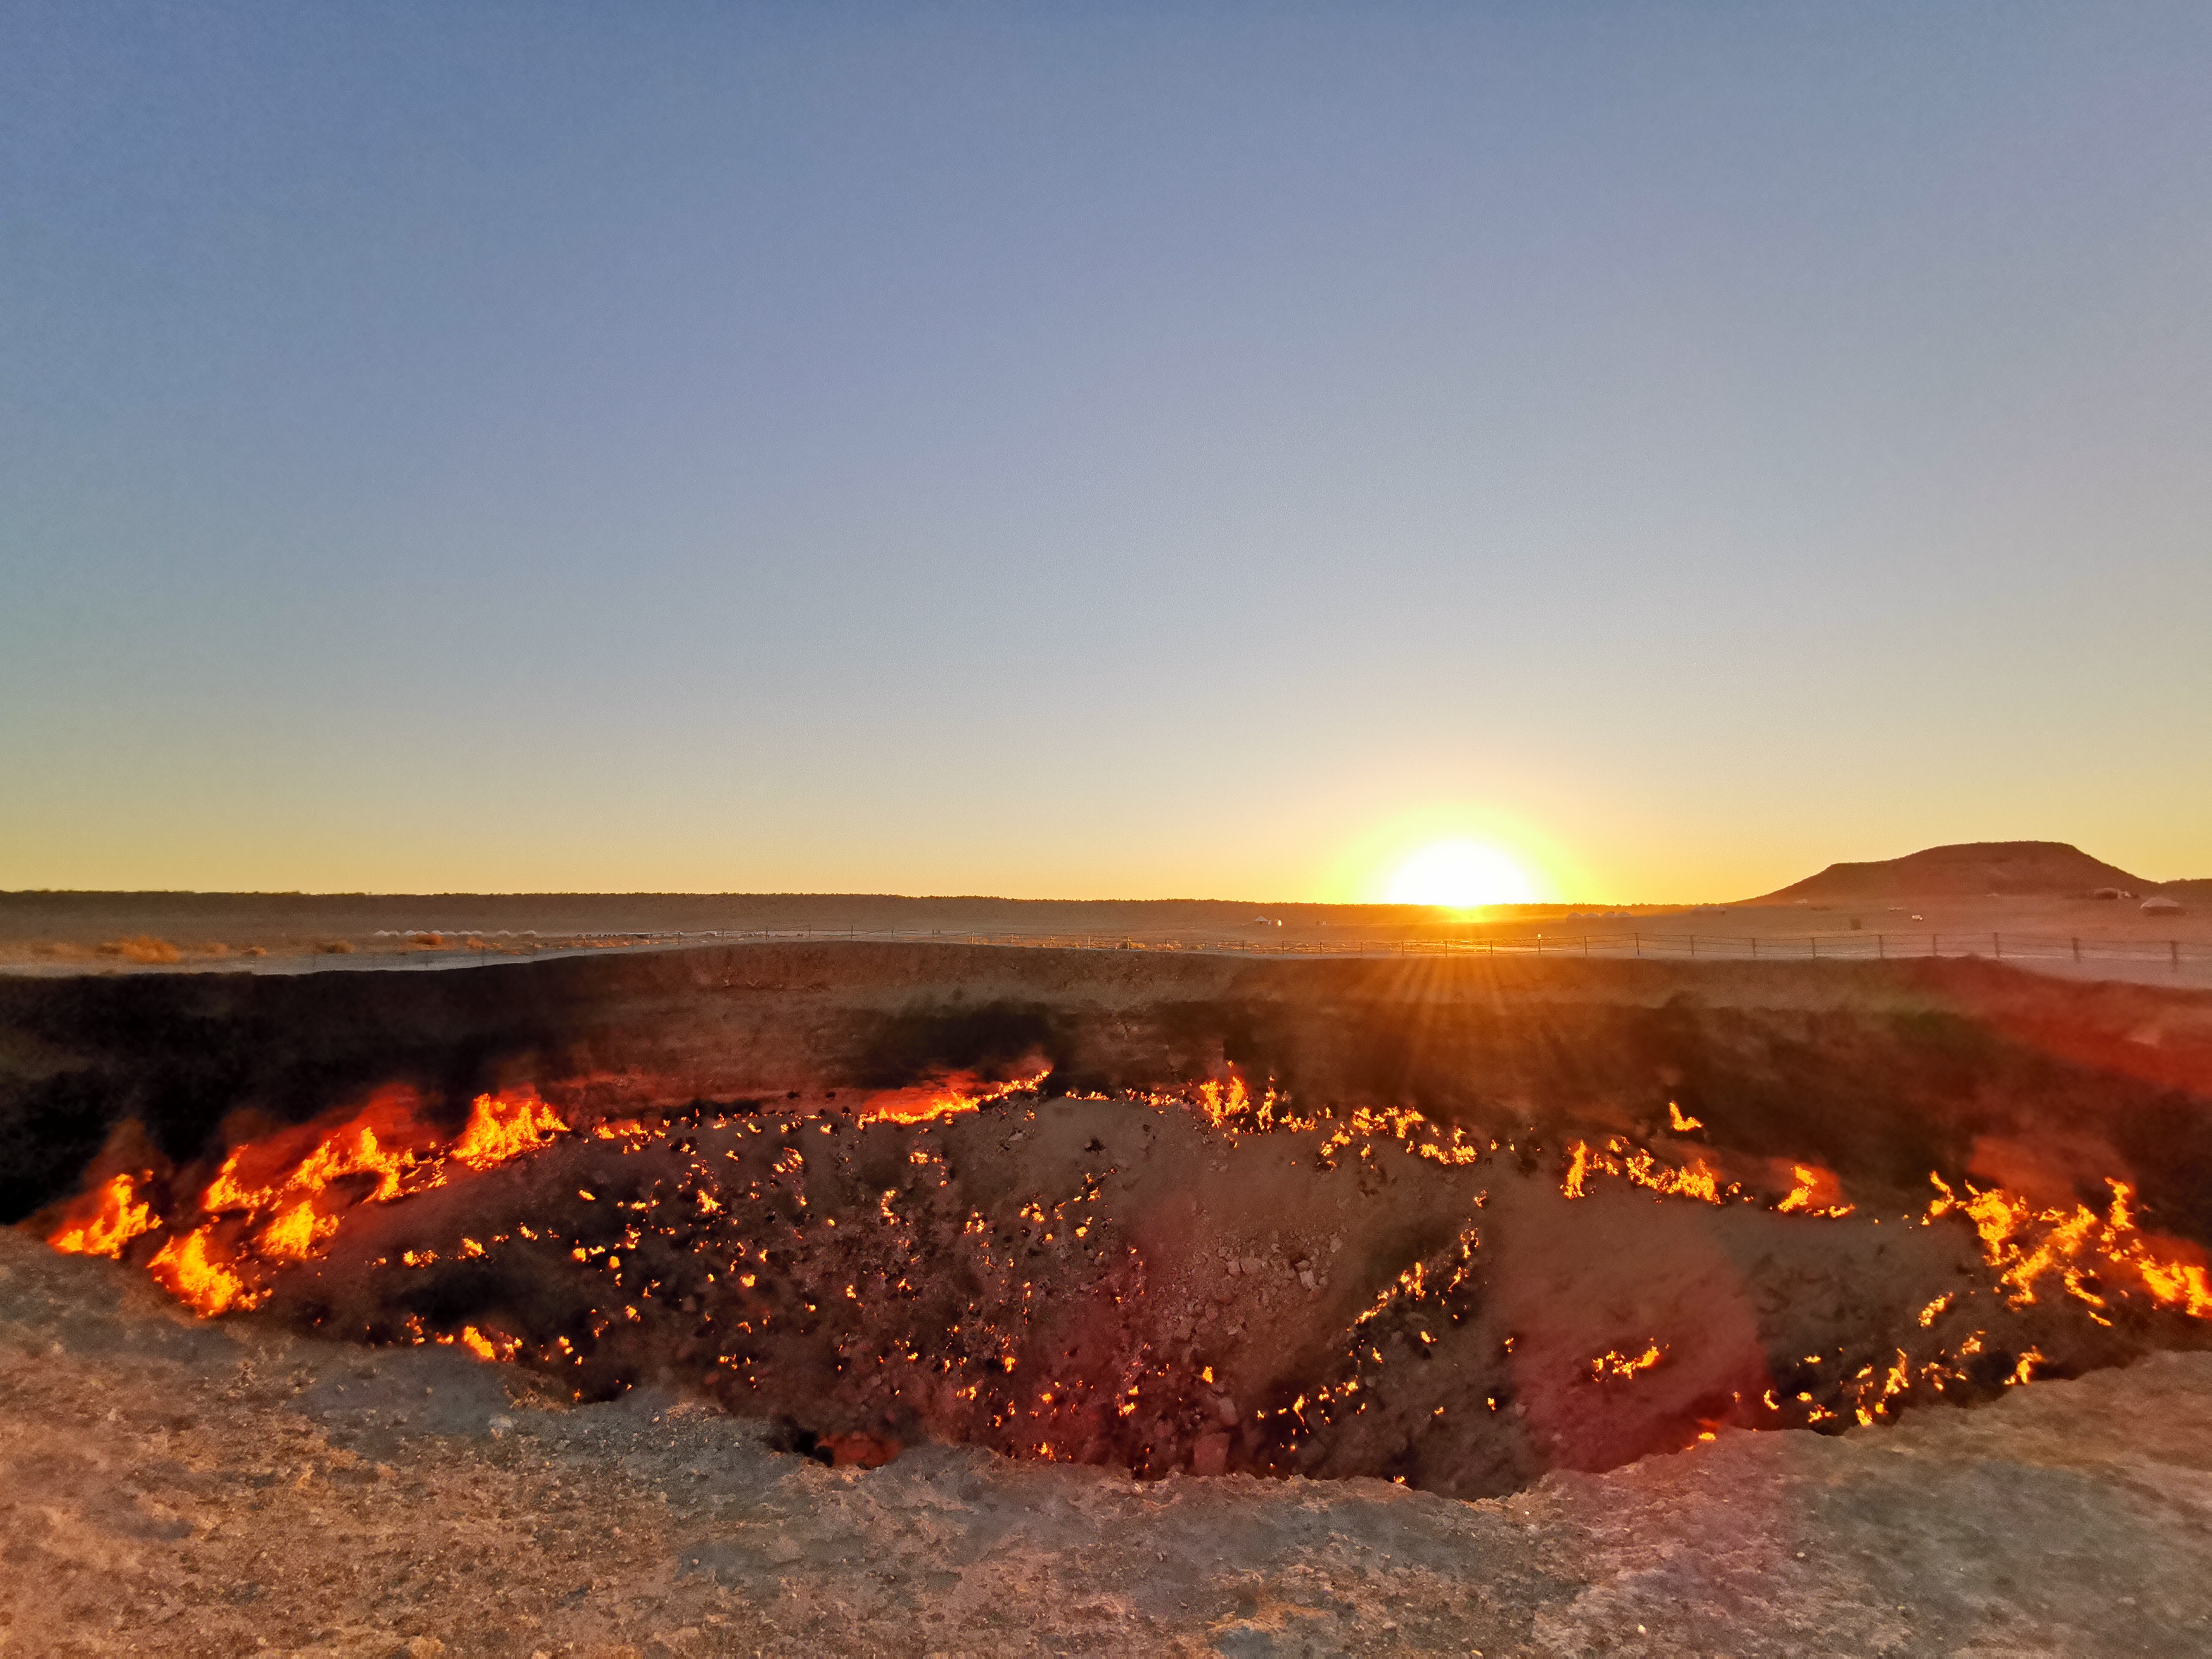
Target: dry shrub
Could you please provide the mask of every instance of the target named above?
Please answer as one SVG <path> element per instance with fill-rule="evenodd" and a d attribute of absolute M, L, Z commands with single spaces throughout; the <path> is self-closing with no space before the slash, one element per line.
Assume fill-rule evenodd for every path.
<path fill-rule="evenodd" d="M 202 944 L 198 948 L 199 953 L 206 957 L 220 958 L 231 955 L 230 948 L 227 943 L 217 941 L 209 941 Z"/>
<path fill-rule="evenodd" d="M 101 954 L 141 963 L 172 963 L 179 960 L 180 953 L 177 946 L 168 941 L 149 935 L 142 935 L 106 942 L 99 947 Z"/>
<path fill-rule="evenodd" d="M 246 957 L 255 958 L 264 957 L 267 954 L 266 948 L 257 945 L 246 948 L 243 953 Z"/>
<path fill-rule="evenodd" d="M 444 948 L 446 941 L 442 934 L 434 932 L 422 932 L 413 935 L 412 943 L 417 946 L 428 949 Z"/>
<path fill-rule="evenodd" d="M 317 954 L 343 955 L 355 953 L 356 948 L 351 941 L 343 939 L 325 941 L 316 947 Z"/>

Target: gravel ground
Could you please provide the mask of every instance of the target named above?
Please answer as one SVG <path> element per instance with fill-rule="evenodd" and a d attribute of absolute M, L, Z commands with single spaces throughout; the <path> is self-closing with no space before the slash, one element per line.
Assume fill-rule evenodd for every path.
<path fill-rule="evenodd" d="M 250 1321 L 193 1324 L 134 1273 L 0 1235 L 0 1652 L 465 1656 L 1024 1653 L 2164 1656 L 2212 1650 L 2212 1356 L 2173 1354 L 1846 1437 L 1741 1433 L 1598 1476 L 1555 1474 L 1512 1498 L 1465 1503 L 1375 1481 L 1163 1480 L 1009 1461 L 969 1448 L 920 1446 L 878 1470 L 836 1469 L 773 1449 L 767 1425 L 642 1390 L 615 1404 L 569 1408 L 532 1394 L 529 1378 L 447 1349 L 368 1351 L 304 1340 Z"/>

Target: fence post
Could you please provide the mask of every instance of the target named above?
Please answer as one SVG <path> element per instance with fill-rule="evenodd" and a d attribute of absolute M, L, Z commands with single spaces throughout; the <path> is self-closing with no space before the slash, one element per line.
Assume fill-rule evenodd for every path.
<path fill-rule="evenodd" d="M 1589 955 L 1588 934 L 1584 933 L 1582 939 L 1582 953 L 1586 957 Z"/>
<path fill-rule="evenodd" d="M 1696 939 L 1693 933 L 1689 938 L 1689 953 L 1692 957 L 1696 957 Z"/>
<path fill-rule="evenodd" d="M 1634 933 L 1635 956 L 1640 959 L 1641 955 L 1640 930 Z"/>
<path fill-rule="evenodd" d="M 2179 940 L 2170 940 L 2170 952 L 2172 967 L 2178 972 L 2180 965 L 2179 953 Z"/>
<path fill-rule="evenodd" d="M 1750 939 L 1751 954 L 1753 958 L 1757 960 L 1759 951 L 1759 940 L 1755 935 Z"/>
<path fill-rule="evenodd" d="M 2075 963 L 2078 963 L 2081 960 L 2081 946 L 2078 936 L 2071 939 L 2072 957 Z"/>
<path fill-rule="evenodd" d="M 1886 945 L 1883 934 L 1877 933 L 1877 951 L 1878 959 L 1886 959 Z"/>
<path fill-rule="evenodd" d="M 2002 960 L 2002 953 L 2001 933 L 1992 933 L 1993 959 Z"/>

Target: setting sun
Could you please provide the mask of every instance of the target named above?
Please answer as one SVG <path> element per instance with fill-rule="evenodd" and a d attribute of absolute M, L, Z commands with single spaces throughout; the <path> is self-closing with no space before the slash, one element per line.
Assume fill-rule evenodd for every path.
<path fill-rule="evenodd" d="M 1533 883 L 1520 866 L 1492 847 L 1465 839 L 1433 843 L 1413 854 L 1400 866 L 1385 890 L 1387 902 L 1464 909 L 1488 904 L 1532 902 L 1537 897 Z"/>

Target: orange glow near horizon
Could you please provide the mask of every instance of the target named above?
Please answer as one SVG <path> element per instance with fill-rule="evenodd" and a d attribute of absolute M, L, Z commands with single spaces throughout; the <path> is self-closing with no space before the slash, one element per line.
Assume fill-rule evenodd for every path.
<path fill-rule="evenodd" d="M 1390 878 L 1384 896 L 1388 902 L 1428 905 L 1453 909 L 1468 909 L 1492 904 L 1535 902 L 1537 889 L 1528 873 L 1514 860 L 1487 843 L 1464 838 L 1432 842 L 1403 859 Z"/>

